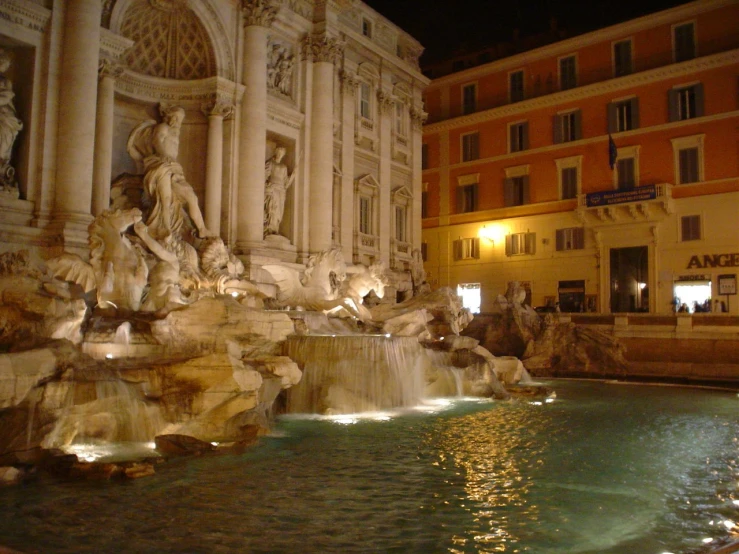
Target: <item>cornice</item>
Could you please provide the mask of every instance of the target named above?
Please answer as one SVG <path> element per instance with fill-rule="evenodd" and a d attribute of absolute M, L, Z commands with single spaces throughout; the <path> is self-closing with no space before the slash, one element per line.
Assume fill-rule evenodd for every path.
<path fill-rule="evenodd" d="M 45 32 L 51 18 L 51 11 L 35 3 L 17 0 L 3 0 L 0 4 L 0 23 L 7 22 L 41 34 Z"/>
<path fill-rule="evenodd" d="M 134 44 L 134 41 L 113 32 L 105 28 L 101 28 L 100 43 L 100 54 L 101 58 L 105 58 L 111 60 L 118 60 L 123 53 Z"/>
<path fill-rule="evenodd" d="M 287 126 L 298 131 L 302 128 L 305 118 L 303 114 L 294 110 L 288 110 L 274 102 L 269 102 L 267 108 L 267 115 L 268 119 Z"/>
<path fill-rule="evenodd" d="M 239 84 L 217 76 L 198 80 L 180 81 L 165 79 L 143 75 L 127 69 L 116 81 L 116 92 L 131 98 L 148 102 L 153 101 L 199 106 L 206 102 L 213 101 L 221 101 L 239 104 L 244 91 L 244 85 Z"/>
<path fill-rule="evenodd" d="M 462 71 L 434 79 L 434 86 L 448 86 L 457 82 L 475 80 L 495 72 L 504 71 L 526 65 L 544 58 L 557 57 L 594 44 L 609 42 L 633 33 L 690 18 L 702 13 L 735 4 L 737 0 L 698 0 L 693 2 L 602 29 L 568 39 Z"/>
<path fill-rule="evenodd" d="M 739 48 L 729 51 L 676 64 L 671 64 L 650 70 L 534 98 L 430 124 L 424 127 L 424 132 L 435 132 L 477 124 L 503 117 L 527 113 L 533 110 L 559 105 L 635 87 L 721 67 L 739 62 Z"/>

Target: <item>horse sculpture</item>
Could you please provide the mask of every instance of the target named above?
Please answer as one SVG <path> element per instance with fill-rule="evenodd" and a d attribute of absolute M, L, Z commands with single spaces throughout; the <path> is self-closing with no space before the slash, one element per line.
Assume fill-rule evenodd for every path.
<path fill-rule="evenodd" d="M 385 266 L 383 262 L 373 263 L 369 268 L 363 265 L 357 265 L 347 268 L 347 272 L 350 276 L 343 282 L 339 294 L 343 301 L 342 307 L 346 308 L 353 315 L 362 321 L 368 321 L 372 319 L 371 313 L 364 304 L 364 297 L 373 291 L 378 298 L 383 298 L 387 281 L 385 273 Z"/>

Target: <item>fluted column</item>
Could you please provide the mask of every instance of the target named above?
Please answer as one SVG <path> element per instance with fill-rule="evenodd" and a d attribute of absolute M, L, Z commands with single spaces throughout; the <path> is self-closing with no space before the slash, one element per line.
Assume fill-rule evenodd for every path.
<path fill-rule="evenodd" d="M 420 249 L 422 240 L 422 196 L 423 190 L 421 161 L 422 155 L 422 126 L 428 115 L 422 109 L 415 107 L 410 109 L 411 125 L 411 129 L 412 183 L 413 202 L 412 219 L 412 230 L 410 240 L 414 249 Z"/>
<path fill-rule="evenodd" d="M 60 78 L 56 182 L 53 221 L 62 231 L 64 244 L 86 242 L 86 226 L 91 219 L 91 210 L 97 93 L 101 8 L 101 0 L 68 0 L 66 7 Z M 69 229 L 76 237 L 66 236 Z"/>
<path fill-rule="evenodd" d="M 311 252 L 318 252 L 330 248 L 332 244 L 332 198 L 333 176 L 333 90 L 334 64 L 341 51 L 341 45 L 336 39 L 324 34 L 310 37 L 310 51 L 313 58 L 313 85 L 311 115 L 311 156 L 309 172 L 310 178 L 309 211 L 309 248 Z"/>
<path fill-rule="evenodd" d="M 232 103 L 221 100 L 214 100 L 202 106 L 203 111 L 208 118 L 208 125 L 205 185 L 205 224 L 208 230 L 216 236 L 220 236 L 221 222 L 222 195 L 223 159 L 223 120 L 231 115 L 233 108 Z"/>
<path fill-rule="evenodd" d="M 391 240 L 394 235 L 391 223 L 393 219 L 391 214 L 392 172 L 392 142 L 393 108 L 394 104 L 392 95 L 381 88 L 377 93 L 377 97 L 379 116 L 379 150 L 380 154 L 379 165 L 379 178 L 380 186 L 379 209 L 380 216 L 379 223 L 380 256 L 382 261 L 390 265 L 391 257 Z"/>
<path fill-rule="evenodd" d="M 241 109 L 240 132 L 237 212 L 236 231 L 236 250 L 241 254 L 262 243 L 263 235 L 266 146 L 267 80 L 267 32 L 277 14 L 277 8 L 268 0 L 241 0 L 244 16 L 244 53 L 243 82 L 245 86 Z"/>
<path fill-rule="evenodd" d="M 93 162 L 93 184 L 92 213 L 95 217 L 109 207 L 110 201 L 110 187 L 111 183 L 114 118 L 114 95 L 115 79 L 121 75 L 123 71 L 122 66 L 108 59 L 101 59 L 99 65 L 99 74 L 97 98 L 97 107 L 95 137 L 95 154 Z"/>
<path fill-rule="evenodd" d="M 341 166 L 342 170 L 339 215 L 339 222 L 342 251 L 347 262 L 351 262 L 355 260 L 354 228 L 355 224 L 354 171 L 355 142 L 356 102 L 356 92 L 360 82 L 355 75 L 345 70 L 341 73 L 342 107 L 342 148 L 341 152 L 342 160 Z"/>

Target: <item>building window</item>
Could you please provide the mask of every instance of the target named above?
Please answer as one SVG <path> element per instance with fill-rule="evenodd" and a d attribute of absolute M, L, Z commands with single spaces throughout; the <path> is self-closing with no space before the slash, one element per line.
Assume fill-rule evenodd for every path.
<path fill-rule="evenodd" d="M 701 219 L 700 215 L 693 215 L 689 216 L 681 216 L 681 241 L 685 242 L 686 241 L 701 240 Z"/>
<path fill-rule="evenodd" d="M 462 300 L 462 307 L 468 309 L 471 313 L 475 314 L 480 312 L 481 304 L 481 287 L 480 283 L 463 283 L 458 285 L 457 290 L 457 294 Z"/>
<path fill-rule="evenodd" d="M 462 135 L 462 161 L 465 162 L 479 159 L 479 133 L 475 132 Z"/>
<path fill-rule="evenodd" d="M 429 217 L 428 212 L 428 193 L 427 191 L 423 191 L 421 197 L 421 218 L 425 218 Z"/>
<path fill-rule="evenodd" d="M 521 175 L 512 177 L 506 178 L 504 185 L 504 203 L 506 207 L 524 205 L 529 203 L 529 175 Z"/>
<path fill-rule="evenodd" d="M 464 85 L 462 88 L 462 108 L 463 114 L 469 114 L 475 112 L 477 109 L 477 89 L 476 84 L 472 84 Z"/>
<path fill-rule="evenodd" d="M 554 144 L 573 141 L 581 139 L 581 110 L 575 110 L 565 113 L 555 115 L 553 124 Z"/>
<path fill-rule="evenodd" d="M 609 133 L 622 132 L 639 128 L 639 105 L 638 98 L 634 97 L 629 99 L 611 102 L 608 106 L 608 129 Z"/>
<path fill-rule="evenodd" d="M 460 260 L 473 259 L 479 259 L 480 255 L 480 250 L 479 245 L 480 239 L 477 237 L 473 238 L 467 238 L 455 240 L 453 244 L 454 252 L 454 259 L 458 261 Z"/>
<path fill-rule="evenodd" d="M 704 92 L 702 83 L 698 83 L 693 85 L 681 87 L 673 89 L 668 92 L 669 113 L 670 121 L 679 121 L 704 116 Z"/>
<path fill-rule="evenodd" d="M 535 254 L 536 238 L 536 233 L 516 233 L 506 236 L 506 256 L 525 255 L 531 255 Z"/>
<path fill-rule="evenodd" d="M 421 162 L 422 168 L 424 170 L 429 168 L 429 159 L 428 150 L 429 152 L 428 144 L 422 144 L 421 158 Z"/>
<path fill-rule="evenodd" d="M 372 219 L 372 198 L 365 196 L 361 196 L 359 200 L 360 208 L 360 213 L 359 230 L 361 234 L 372 235 L 372 227 L 371 223 Z"/>
<path fill-rule="evenodd" d="M 686 184 L 700 182 L 704 180 L 704 173 L 703 169 L 704 165 L 703 156 L 704 134 L 693 136 L 671 139 L 674 153 L 675 177 L 676 184 Z"/>
<path fill-rule="evenodd" d="M 363 19 L 362 22 L 362 34 L 366 37 L 371 38 L 372 36 L 372 22 L 367 19 Z"/>
<path fill-rule="evenodd" d="M 617 77 L 632 74 L 632 44 L 630 39 L 616 42 L 613 45 L 613 60 L 614 76 Z"/>
<path fill-rule="evenodd" d="M 578 250 L 584 248 L 584 229 L 581 227 L 575 227 L 573 228 L 558 229 L 556 232 L 556 250 L 559 251 Z"/>
<path fill-rule="evenodd" d="M 560 90 L 566 90 L 574 88 L 577 86 L 577 78 L 576 57 L 574 55 L 562 58 L 559 61 Z"/>
<path fill-rule="evenodd" d="M 684 23 L 673 27 L 673 38 L 674 58 L 675 62 L 680 62 L 690 60 L 696 58 L 695 28 L 693 23 Z"/>
<path fill-rule="evenodd" d="M 396 100 L 395 105 L 395 132 L 397 136 L 403 137 L 407 136 L 407 128 L 406 111 L 404 103 Z"/>
<path fill-rule="evenodd" d="M 561 182 L 561 199 L 572 199 L 577 197 L 578 191 L 578 167 L 563 167 L 560 172 Z"/>
<path fill-rule="evenodd" d="M 478 183 L 470 184 L 458 186 L 458 213 L 467 213 L 477 211 L 478 207 Z"/>
<path fill-rule="evenodd" d="M 426 262 L 427 260 L 428 262 L 428 243 L 422 241 L 421 246 L 421 251 L 422 261 Z"/>
<path fill-rule="evenodd" d="M 519 122 L 517 123 L 513 123 L 509 125 L 509 153 L 514 153 L 528 149 L 529 145 L 528 128 L 528 122 Z"/>
<path fill-rule="evenodd" d="M 369 84 L 364 82 L 360 82 L 360 114 L 362 118 L 367 119 L 372 119 L 371 105 L 371 88 Z"/>
<path fill-rule="evenodd" d="M 635 167 L 635 158 L 622 158 L 617 160 L 616 168 L 617 176 L 617 186 L 619 190 L 628 190 L 632 189 L 636 186 Z"/>
<path fill-rule="evenodd" d="M 395 239 L 400 242 L 406 242 L 407 234 L 407 210 L 405 206 L 395 206 Z"/>
<path fill-rule="evenodd" d="M 519 70 L 509 74 L 509 101 L 512 103 L 524 100 L 524 70 Z"/>

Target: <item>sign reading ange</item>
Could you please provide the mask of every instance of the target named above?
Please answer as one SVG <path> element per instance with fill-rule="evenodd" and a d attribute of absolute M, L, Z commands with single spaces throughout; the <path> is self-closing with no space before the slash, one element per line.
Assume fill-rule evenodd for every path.
<path fill-rule="evenodd" d="M 697 255 L 692 255 L 686 269 L 718 267 L 739 267 L 739 253 L 727 253 L 723 254 L 705 254 L 701 256 Z"/>
<path fill-rule="evenodd" d="M 586 207 L 597 207 L 618 204 L 656 199 L 657 195 L 656 187 L 654 184 L 637 187 L 631 190 L 605 191 L 586 194 Z"/>

